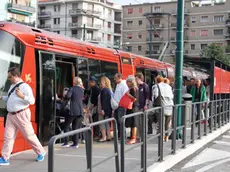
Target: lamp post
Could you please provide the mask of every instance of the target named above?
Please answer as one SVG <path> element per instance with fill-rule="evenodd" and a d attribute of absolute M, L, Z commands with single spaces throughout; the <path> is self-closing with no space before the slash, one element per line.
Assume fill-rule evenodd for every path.
<path fill-rule="evenodd" d="M 183 45 L 184 40 L 183 36 L 184 24 L 184 0 L 178 0 L 177 3 L 177 22 L 176 47 L 177 45 L 176 52 L 176 62 L 175 69 L 176 67 L 175 78 L 175 103 L 177 104 L 181 104 L 182 102 L 182 76 L 183 68 L 183 51 L 184 43 Z M 177 126 L 181 126 L 181 115 L 182 111 L 181 107 L 178 107 L 177 114 Z M 181 138 L 181 130 L 177 130 L 177 138 Z"/>

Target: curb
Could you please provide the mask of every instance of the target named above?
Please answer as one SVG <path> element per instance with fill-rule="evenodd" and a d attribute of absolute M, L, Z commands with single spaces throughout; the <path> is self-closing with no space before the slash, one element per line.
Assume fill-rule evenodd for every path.
<path fill-rule="evenodd" d="M 164 158 L 163 162 L 159 162 L 155 163 L 149 167 L 148 167 L 147 171 L 150 172 L 164 172 L 171 168 L 178 163 L 189 156 L 194 153 L 208 143 L 212 141 L 219 136 L 225 132 L 230 129 L 230 124 L 226 124 L 226 125 L 207 135 L 202 137 L 201 140 L 196 140 L 194 144 L 189 144 L 185 149 L 181 149 L 177 151 L 175 155 L 168 155 L 168 156 Z"/>

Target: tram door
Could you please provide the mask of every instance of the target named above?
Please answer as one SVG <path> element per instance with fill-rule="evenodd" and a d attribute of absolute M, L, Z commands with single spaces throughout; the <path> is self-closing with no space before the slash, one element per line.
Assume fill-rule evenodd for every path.
<path fill-rule="evenodd" d="M 56 67 L 55 56 L 53 53 L 49 53 L 41 51 L 39 51 L 38 68 L 39 66 L 38 77 L 38 88 L 37 103 L 38 107 L 37 112 L 39 114 L 38 121 L 39 122 L 38 133 L 40 141 L 45 145 L 47 144 L 49 140 L 55 133 L 55 126 L 56 106 L 55 108 L 56 100 L 56 71 Z"/>

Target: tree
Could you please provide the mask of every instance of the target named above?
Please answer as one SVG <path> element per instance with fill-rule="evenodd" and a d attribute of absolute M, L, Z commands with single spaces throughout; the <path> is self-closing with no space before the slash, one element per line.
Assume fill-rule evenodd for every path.
<path fill-rule="evenodd" d="M 218 60 L 228 65 L 230 65 L 230 58 L 229 56 L 225 54 L 225 51 L 229 49 L 227 47 L 226 49 L 222 47 L 217 45 L 214 43 L 212 43 L 202 50 L 201 51 L 201 52 L 200 56 L 202 57 L 209 58 L 213 58 Z"/>

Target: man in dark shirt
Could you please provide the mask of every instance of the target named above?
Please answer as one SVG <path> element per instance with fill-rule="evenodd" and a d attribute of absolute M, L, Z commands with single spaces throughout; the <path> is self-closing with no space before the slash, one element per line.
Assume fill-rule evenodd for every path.
<path fill-rule="evenodd" d="M 150 92 L 149 87 L 144 81 L 144 77 L 142 73 L 138 73 L 137 75 L 136 73 L 136 80 L 139 90 L 139 102 L 138 100 L 139 106 L 139 110 L 147 110 L 149 105 L 150 97 Z"/>
<path fill-rule="evenodd" d="M 144 77 L 142 73 L 137 73 L 135 77 L 136 78 L 136 82 L 138 86 L 138 95 L 139 93 L 138 98 L 138 103 L 139 111 L 144 111 L 148 109 L 150 100 L 150 92 L 149 87 L 144 81 Z M 137 127 L 138 132 L 136 133 L 140 135 L 141 135 L 141 123 L 139 123 Z M 139 121 L 141 121 L 140 119 Z"/>
<path fill-rule="evenodd" d="M 97 79 L 93 76 L 91 76 L 89 80 L 90 94 L 88 108 L 88 114 L 91 114 L 92 118 L 93 123 L 94 122 L 97 122 L 99 120 L 98 117 L 97 109 L 98 101 L 98 97 L 100 93 L 100 89 L 97 85 Z M 100 126 L 95 126 L 94 129 L 94 137 L 98 137 L 100 132 L 99 127 Z"/>

